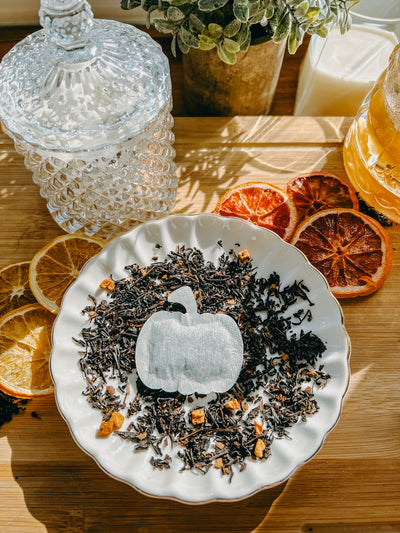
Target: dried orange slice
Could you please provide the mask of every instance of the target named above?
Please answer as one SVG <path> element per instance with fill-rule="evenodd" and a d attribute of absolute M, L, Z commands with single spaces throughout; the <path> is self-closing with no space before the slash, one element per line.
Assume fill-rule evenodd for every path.
<path fill-rule="evenodd" d="M 21 262 L 7 266 L 0 270 L 0 315 L 2 315 L 17 308 L 27 304 L 36 302 L 35 298 L 32 293 L 29 284 L 29 270 L 30 262 Z"/>
<path fill-rule="evenodd" d="M 326 278 L 334 295 L 339 298 L 362 296 L 375 292 L 384 282 L 392 269 L 393 251 L 389 235 L 381 225 L 369 216 L 352 209 L 331 209 L 319 212 L 304 220 L 296 230 L 291 242 L 306 254 L 309 260 Z"/>
<path fill-rule="evenodd" d="M 288 183 L 286 189 L 296 207 L 298 216 L 298 223 L 317 212 L 323 210 L 333 208 L 347 208 L 359 210 L 358 199 L 355 190 L 341 179 L 333 174 L 315 172 L 297 176 Z"/>
<path fill-rule="evenodd" d="M 285 240 L 289 239 L 295 229 L 297 221 L 297 215 L 295 206 L 287 193 L 281 189 L 273 185 L 263 182 L 249 182 L 237 186 L 227 191 L 219 200 L 213 212 L 225 216 L 235 216 L 249 221 L 258 226 L 272 230 Z"/>
<path fill-rule="evenodd" d="M 8 313 L 0 320 L 0 390 L 12 396 L 22 398 L 30 398 L 52 393 L 54 389 L 49 370 L 49 361 L 51 349 L 51 335 L 52 327 L 55 316 L 37 303 L 24 306 Z"/>
<path fill-rule="evenodd" d="M 60 307 L 63 295 L 68 286 L 76 279 L 85 263 L 102 249 L 105 243 L 102 239 L 75 234 L 69 234 L 60 236 L 54 239 L 47 245 L 36 253 L 31 262 L 29 273 L 29 281 L 31 289 L 38 302 L 46 308 L 54 313 L 58 312 Z"/>

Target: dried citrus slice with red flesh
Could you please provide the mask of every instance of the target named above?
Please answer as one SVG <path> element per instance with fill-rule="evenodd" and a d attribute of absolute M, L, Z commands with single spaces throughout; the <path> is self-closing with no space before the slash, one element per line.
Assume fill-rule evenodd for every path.
<path fill-rule="evenodd" d="M 297 176 L 288 183 L 286 189 L 296 207 L 299 222 L 319 211 L 332 208 L 347 208 L 359 210 L 358 199 L 355 190 L 348 184 L 338 177 L 332 174 L 314 172 Z"/>
<path fill-rule="evenodd" d="M 235 216 L 249 221 L 258 226 L 272 230 L 285 240 L 289 239 L 295 229 L 297 221 L 297 215 L 295 206 L 287 193 L 283 190 L 270 184 L 263 182 L 249 182 L 237 186 L 227 191 L 219 200 L 214 210 L 215 213 L 225 216 Z"/>
<path fill-rule="evenodd" d="M 55 315 L 37 303 L 21 307 L 6 314 L 0 321 L 0 390 L 14 397 L 27 398 L 50 394 L 54 389 L 49 369 L 49 361 L 51 350 L 51 334 Z"/>
<path fill-rule="evenodd" d="M 30 289 L 29 282 L 29 268 L 30 262 L 21 262 L 2 268 L 0 271 L 0 315 L 4 314 L 21 306 L 37 302 Z"/>
<path fill-rule="evenodd" d="M 334 295 L 339 298 L 362 296 L 367 295 L 377 290 L 387 278 L 392 268 L 393 252 L 389 235 L 383 227 L 373 219 L 355 210 L 349 209 L 331 209 L 319 212 L 304 220 L 297 229 L 291 241 L 295 246 L 302 250 L 309 260 L 326 278 Z"/>

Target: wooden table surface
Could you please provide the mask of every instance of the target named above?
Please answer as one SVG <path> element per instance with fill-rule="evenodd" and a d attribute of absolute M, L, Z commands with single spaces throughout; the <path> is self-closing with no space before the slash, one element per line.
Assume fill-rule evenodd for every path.
<path fill-rule="evenodd" d="M 236 503 L 214 503 L 195 507 L 175 502 L 152 499 L 107 476 L 74 442 L 51 397 L 30 401 L 26 410 L 0 429 L 0 532 L 7 532 L 164 532 L 196 532 L 331 533 L 368 533 L 400 531 L 400 359 L 399 355 L 400 339 L 400 228 L 395 225 L 389 229 L 394 248 L 394 268 L 384 286 L 372 296 L 343 303 L 345 323 L 352 342 L 351 382 L 339 423 L 329 435 L 319 453 L 292 476 L 286 483 Z M 350 121 L 342 118 L 313 118 L 271 117 L 193 118 L 177 117 L 175 126 L 178 172 L 181 179 L 176 212 L 195 213 L 211 211 L 220 193 L 236 183 L 257 179 L 282 185 L 297 173 L 314 170 L 323 170 L 344 176 L 342 161 L 342 142 Z M 37 250 L 61 232 L 48 214 L 43 200 L 10 140 L 3 134 L 0 139 L 0 266 L 21 260 L 29 260 Z M 33 410 L 40 415 L 40 420 L 31 416 Z"/>
<path fill-rule="evenodd" d="M 0 532 L 138 532 L 307 533 L 377 533 L 400 532 L 400 327 L 400 228 L 395 225 L 389 229 L 394 248 L 394 268 L 384 287 L 372 296 L 343 303 L 345 323 L 352 342 L 351 381 L 339 423 L 328 436 L 320 452 L 283 484 L 237 503 L 214 503 L 194 507 L 179 503 L 148 498 L 106 475 L 74 442 L 51 397 L 30 401 L 25 412 L 0 428 Z M 292 113 L 300 57 L 287 58 L 272 113 L 270 117 L 187 118 L 182 104 L 180 60 L 172 60 L 171 67 L 174 89 L 177 162 L 180 179 L 179 197 L 174 212 L 195 213 L 211 211 L 219 195 L 234 184 L 255 179 L 282 185 L 298 173 L 321 169 L 345 177 L 342 161 L 342 142 L 351 120 L 340 118 L 296 118 L 284 116 Z M 52 220 L 38 191 L 11 142 L 4 134 L 0 134 L 0 266 L 31 258 L 48 241 L 62 232 Z M 27 29 L 0 29 L 0 55 L 25 33 Z M 41 419 L 31 416 L 35 411 Z"/>

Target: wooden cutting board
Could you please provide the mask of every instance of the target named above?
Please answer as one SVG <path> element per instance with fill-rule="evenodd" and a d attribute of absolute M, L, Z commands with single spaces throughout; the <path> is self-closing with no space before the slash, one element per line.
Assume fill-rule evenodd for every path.
<path fill-rule="evenodd" d="M 351 381 L 339 423 L 328 436 L 320 452 L 281 486 L 263 491 L 238 503 L 214 503 L 201 506 L 188 506 L 177 502 L 152 499 L 109 477 L 75 444 L 51 397 L 30 402 L 25 411 L 0 429 L 0 532 L 16 532 L 186 532 L 350 533 L 400 532 L 400 243 L 400 228 L 395 224 L 389 230 L 394 248 L 394 269 L 383 287 L 374 295 L 343 303 L 345 323 L 352 342 Z M 174 212 L 191 213 L 211 212 L 220 194 L 235 184 L 251 180 L 264 180 L 281 186 L 298 173 L 314 170 L 332 172 L 345 178 L 342 160 L 342 143 L 351 120 L 340 118 L 268 117 L 203 118 L 177 118 L 175 124 L 177 162 L 180 179 L 179 197 Z M 52 238 L 62 233 L 48 213 L 43 199 L 11 142 L 4 134 L 0 134 L 0 266 L 28 259 Z"/>

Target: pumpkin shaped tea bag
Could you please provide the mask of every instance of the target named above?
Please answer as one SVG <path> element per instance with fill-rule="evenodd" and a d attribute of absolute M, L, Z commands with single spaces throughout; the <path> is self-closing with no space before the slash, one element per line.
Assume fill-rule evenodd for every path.
<path fill-rule="evenodd" d="M 213 314 L 209 313 L 199 314 L 194 295 L 190 287 L 184 285 L 167 296 L 169 302 L 179 303 L 186 309 L 186 313 L 163 311 L 156 312 L 146 321 L 138 337 L 136 348 L 136 366 L 138 374 L 144 384 L 153 389 L 162 389 L 167 392 L 177 391 L 185 395 L 194 393 L 207 394 L 211 392 L 225 392 L 233 386 L 239 375 L 243 361 L 243 340 L 238 326 L 231 317 L 223 313 Z"/>

